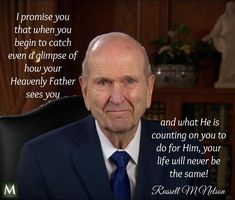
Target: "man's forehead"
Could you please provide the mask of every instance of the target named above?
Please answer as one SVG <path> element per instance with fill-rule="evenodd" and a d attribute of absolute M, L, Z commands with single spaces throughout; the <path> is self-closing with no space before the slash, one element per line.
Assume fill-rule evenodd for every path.
<path fill-rule="evenodd" d="M 92 56 L 91 57 L 88 62 L 88 68 L 89 68 L 96 73 L 107 72 L 113 73 L 111 72 L 121 73 L 128 72 L 128 73 L 132 72 L 136 72 L 141 73 L 143 72 L 145 66 L 144 59 L 138 55 L 133 55 L 123 52 L 108 52 L 107 54 L 105 53 L 99 53 Z"/>
<path fill-rule="evenodd" d="M 88 66 L 97 67 L 102 67 L 103 65 L 107 65 L 111 67 L 118 66 L 123 66 L 128 65 L 126 66 L 131 66 L 134 68 L 136 68 L 144 66 L 145 61 L 142 52 L 135 47 L 131 44 L 121 42 L 120 44 L 119 41 L 113 41 L 111 42 L 103 43 L 98 44 L 95 48 L 90 54 L 88 61 Z"/>
<path fill-rule="evenodd" d="M 94 59 L 90 62 L 88 66 L 90 69 L 90 75 L 95 76 L 99 75 L 101 76 L 110 77 L 129 76 L 133 76 L 133 75 L 137 76 L 141 76 L 144 72 L 144 65 L 143 61 L 136 62 L 137 60 L 125 58 L 126 59 L 119 59 L 116 57 L 117 58 L 112 58 L 108 59 L 104 58 L 105 59 L 100 58 Z"/>

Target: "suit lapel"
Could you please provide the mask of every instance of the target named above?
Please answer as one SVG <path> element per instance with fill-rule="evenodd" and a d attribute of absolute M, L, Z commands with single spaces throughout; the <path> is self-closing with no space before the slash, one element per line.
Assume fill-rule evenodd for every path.
<path fill-rule="evenodd" d="M 163 168 L 159 166 L 156 164 L 157 158 L 157 152 L 155 151 L 156 147 L 160 144 L 160 141 L 151 139 L 151 134 L 155 132 L 153 131 L 158 131 L 149 127 L 143 119 L 142 122 L 141 139 L 140 146 L 139 159 L 138 163 L 137 174 L 137 178 L 136 183 L 137 181 L 136 190 L 136 198 L 134 199 L 152 199 L 155 197 L 151 195 L 153 186 L 164 182 L 164 178 L 165 176 Z"/>
<path fill-rule="evenodd" d="M 112 193 L 105 165 L 101 147 L 99 140 L 98 135 L 96 131 L 93 117 L 90 117 L 87 121 L 84 127 L 81 127 L 80 126 L 80 130 L 77 130 L 77 135 L 76 139 L 78 144 L 71 152 L 72 160 L 78 174 L 81 179 L 83 184 L 87 191 L 89 195 L 90 199 L 112 199 Z M 83 135 L 83 138 L 78 139 L 78 135 Z M 82 131 L 85 134 L 78 134 L 78 131 Z"/>

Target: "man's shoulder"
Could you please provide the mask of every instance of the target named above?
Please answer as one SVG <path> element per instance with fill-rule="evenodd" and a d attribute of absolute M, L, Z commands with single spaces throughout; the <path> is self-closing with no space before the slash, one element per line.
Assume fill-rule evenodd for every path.
<path fill-rule="evenodd" d="M 52 130 L 41 135 L 29 141 L 24 145 L 29 146 L 37 147 L 42 146 L 46 146 L 61 145 L 67 143 L 72 143 L 84 140 L 88 133 L 92 131 L 93 131 L 94 121 L 93 116 L 89 116 L 83 119 L 69 124 L 59 128 Z"/>
<path fill-rule="evenodd" d="M 190 139 L 189 137 L 189 133 L 182 131 L 178 131 L 173 128 L 171 128 L 164 126 L 161 125 L 160 122 L 152 120 L 142 119 L 142 132 L 150 138 L 155 142 L 161 142 L 167 145 L 172 143 L 180 146 L 184 144 L 187 145 L 187 144 L 196 145 L 200 147 L 201 149 L 202 144 L 196 139 Z"/>
<path fill-rule="evenodd" d="M 142 124 L 142 129 L 145 131 L 151 132 L 151 133 L 155 132 L 159 132 L 166 133 L 174 131 L 174 130 L 171 129 L 167 127 L 163 126 L 161 126 L 159 121 L 154 120 L 150 120 L 142 118 L 141 120 Z"/>

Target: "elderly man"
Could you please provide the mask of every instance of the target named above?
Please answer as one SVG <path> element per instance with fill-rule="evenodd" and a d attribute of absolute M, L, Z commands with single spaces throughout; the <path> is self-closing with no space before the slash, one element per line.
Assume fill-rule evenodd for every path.
<path fill-rule="evenodd" d="M 188 158 L 204 158 L 197 152 L 185 152 L 181 149 L 171 154 L 163 151 L 156 151 L 156 147 L 161 146 L 167 147 L 172 145 L 181 146 L 183 141 L 174 139 L 156 139 L 152 138 L 152 133 L 166 133 L 171 131 L 155 123 L 141 119 L 146 109 L 150 107 L 154 81 L 154 76 L 151 72 L 149 61 L 144 48 L 134 39 L 124 33 L 109 33 L 97 37 L 91 41 L 86 54 L 80 79 L 81 88 L 87 109 L 91 111 L 92 115 L 85 119 L 46 134 L 27 143 L 24 146 L 19 164 L 17 179 L 21 198 L 60 199 L 175 199 L 184 199 L 197 198 L 201 194 L 206 200 L 208 196 L 194 187 L 208 184 L 208 178 L 186 177 L 175 177 L 169 174 L 176 172 L 206 172 L 206 165 L 171 165 L 170 160 L 184 155 Z M 156 158 L 163 158 L 168 161 L 160 164 Z M 201 145 L 190 141 L 190 145 Z"/>

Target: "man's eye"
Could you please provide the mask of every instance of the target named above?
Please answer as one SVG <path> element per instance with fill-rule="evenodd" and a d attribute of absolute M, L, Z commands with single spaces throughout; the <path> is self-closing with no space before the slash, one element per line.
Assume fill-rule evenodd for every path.
<path fill-rule="evenodd" d="M 107 80 L 100 80 L 99 82 L 98 80 L 98 85 L 104 86 L 109 84 L 111 82 Z"/>
<path fill-rule="evenodd" d="M 128 79 L 126 80 L 127 84 L 129 84 L 130 85 L 135 83 L 136 81 L 133 79 Z"/>

